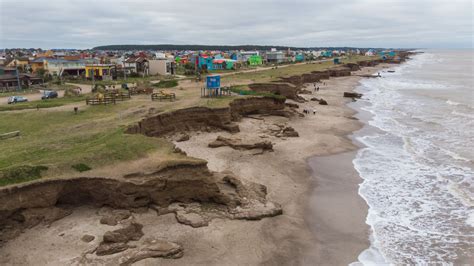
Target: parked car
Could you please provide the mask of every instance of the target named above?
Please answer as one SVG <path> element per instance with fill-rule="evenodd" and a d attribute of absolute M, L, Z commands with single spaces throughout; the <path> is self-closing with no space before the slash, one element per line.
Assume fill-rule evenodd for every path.
<path fill-rule="evenodd" d="M 44 91 L 44 93 L 42 97 L 41 97 L 44 101 L 44 99 L 48 99 L 57 98 L 58 97 L 58 93 L 55 91 Z"/>
<path fill-rule="evenodd" d="M 21 96 L 11 96 L 10 98 L 9 96 L 7 103 L 9 104 L 22 102 L 26 102 L 29 100 L 25 97 Z"/>

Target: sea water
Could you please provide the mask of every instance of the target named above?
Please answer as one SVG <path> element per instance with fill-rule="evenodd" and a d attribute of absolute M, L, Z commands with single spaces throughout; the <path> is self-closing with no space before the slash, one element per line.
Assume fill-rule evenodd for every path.
<path fill-rule="evenodd" d="M 426 264 L 430 263 L 449 264 L 461 261 L 468 261 L 474 257 L 474 97 L 473 50 L 453 51 L 433 51 L 427 50 L 401 65 L 390 68 L 396 72 L 381 71 L 382 78 L 364 79 L 356 90 L 364 95 L 361 109 L 373 114 L 367 123 L 375 129 L 368 133 L 356 133 L 355 138 L 365 145 L 359 151 L 353 162 L 363 181 L 360 186 L 359 193 L 366 201 L 369 207 L 367 222 L 371 228 L 371 247 L 360 254 L 359 261 L 366 265 L 395 264 Z"/>

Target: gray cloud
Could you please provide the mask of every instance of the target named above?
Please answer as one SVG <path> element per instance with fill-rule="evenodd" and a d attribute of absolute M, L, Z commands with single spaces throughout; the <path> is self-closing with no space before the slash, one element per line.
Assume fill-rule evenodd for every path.
<path fill-rule="evenodd" d="M 181 0 L 121 0 L 117 1 L 109 0 L 0 0 L 0 47 L 87 48 L 100 45 L 115 44 L 159 44 L 163 43 L 184 44 L 258 44 L 304 46 L 410 47 L 473 47 L 473 8 L 471 0 L 356 0 L 348 1 L 338 0 L 326 1 L 314 0 L 272 1 L 268 0 L 260 1 L 242 0 L 238 1 L 216 0 L 187 1 Z"/>

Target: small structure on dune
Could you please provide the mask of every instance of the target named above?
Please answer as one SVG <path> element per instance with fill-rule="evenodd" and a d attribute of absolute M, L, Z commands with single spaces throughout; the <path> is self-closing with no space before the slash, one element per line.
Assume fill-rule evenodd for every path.
<path fill-rule="evenodd" d="M 227 88 L 221 87 L 221 79 L 220 75 L 208 75 L 206 78 L 206 83 L 205 87 L 201 89 L 201 97 L 217 97 L 221 96 L 228 95 L 230 94 L 230 90 Z"/>

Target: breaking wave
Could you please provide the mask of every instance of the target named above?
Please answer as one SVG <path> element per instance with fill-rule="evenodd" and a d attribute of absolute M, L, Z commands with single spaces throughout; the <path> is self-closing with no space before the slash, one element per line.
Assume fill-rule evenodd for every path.
<path fill-rule="evenodd" d="M 474 152 L 469 148 L 474 146 L 474 129 L 472 109 L 452 100 L 426 96 L 406 89 L 439 90 L 451 93 L 453 87 L 460 87 L 452 80 L 445 80 L 445 85 L 427 80 L 412 78 L 419 74 L 425 79 L 430 70 L 437 71 L 437 65 L 442 59 L 445 68 L 449 61 L 444 54 L 441 59 L 437 53 L 425 53 L 417 57 L 380 79 L 363 80 L 358 90 L 368 99 L 367 105 L 362 108 L 373 115 L 368 125 L 380 129 L 369 135 L 356 135 L 356 139 L 365 145 L 361 148 L 353 162 L 363 181 L 358 191 L 370 207 L 366 221 L 372 228 L 371 247 L 359 255 L 359 261 L 366 265 L 375 265 L 384 263 L 405 264 L 451 263 L 474 253 Z"/>

